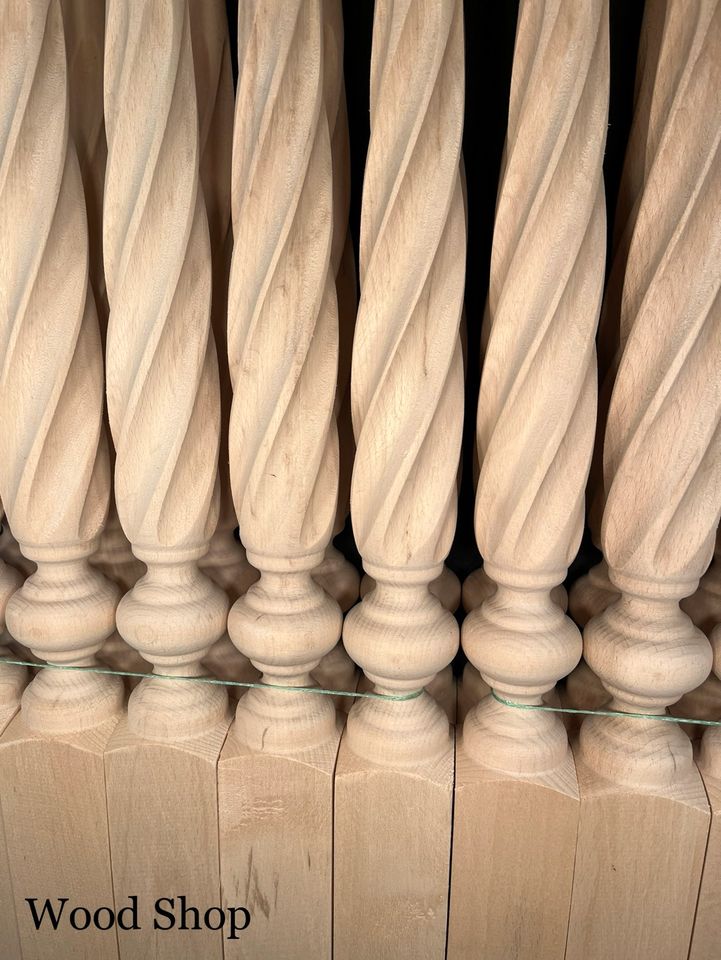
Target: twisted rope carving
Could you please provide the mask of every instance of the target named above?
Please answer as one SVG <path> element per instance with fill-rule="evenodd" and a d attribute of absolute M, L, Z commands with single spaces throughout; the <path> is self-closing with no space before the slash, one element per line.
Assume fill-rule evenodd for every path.
<path fill-rule="evenodd" d="M 718 297 L 721 280 L 721 229 L 717 218 L 706 211 L 716 211 L 721 193 L 721 119 L 713 85 L 721 79 L 721 7 L 717 2 L 698 3 L 699 17 L 691 24 L 679 9 L 671 9 L 663 44 L 687 53 L 683 70 L 674 70 L 674 89 L 668 93 L 668 110 L 644 189 L 630 250 L 620 323 L 628 334 L 609 413 L 604 463 L 608 496 L 602 538 L 607 558 L 614 570 L 672 583 L 696 581 L 710 559 L 721 502 L 721 397 L 715 351 L 721 342 L 721 310 Z M 632 518 L 624 505 L 635 503 Z M 663 215 L 659 217 L 659 197 L 663 197 Z"/>
<path fill-rule="evenodd" d="M 107 287 L 112 310 L 108 334 L 108 411 L 117 452 L 115 479 L 118 510 L 125 531 L 136 548 L 194 549 L 206 544 L 217 520 L 216 470 L 220 427 L 217 359 L 210 334 L 211 262 L 207 220 L 198 175 L 199 139 L 189 18 L 186 0 L 151 0 L 133 5 L 114 0 L 108 4 L 105 92 L 108 157 L 104 234 Z"/>
<path fill-rule="evenodd" d="M 105 135 L 103 104 L 103 52 L 105 17 L 105 4 L 92 0 L 61 0 L 65 29 L 70 105 L 70 129 L 77 151 L 84 188 L 90 239 L 89 253 L 91 282 L 96 301 L 101 329 L 106 327 L 108 312 L 102 254 L 102 216 L 103 194 L 107 149 Z"/>
<path fill-rule="evenodd" d="M 333 227 L 331 156 L 327 117 L 323 101 L 321 0 L 294 0 L 277 4 L 253 0 L 239 8 L 239 71 L 233 157 L 233 221 L 236 251 L 231 269 L 228 341 L 230 368 L 235 390 L 230 431 L 231 478 L 242 539 L 250 552 L 281 558 L 303 557 L 323 550 L 331 534 L 337 492 L 338 458 L 337 433 L 333 417 L 338 353 L 337 307 L 330 256 Z"/>
<path fill-rule="evenodd" d="M 434 0 L 384 0 L 376 4 L 371 69 L 371 135 L 365 175 L 360 254 L 361 296 L 353 351 L 352 414 L 357 446 L 351 492 L 354 529 L 363 560 L 389 567 L 438 567 L 450 548 L 456 513 L 456 476 L 462 424 L 462 359 L 459 335 L 464 279 L 465 221 L 459 164 L 463 111 L 463 45 L 461 4 Z"/>
<path fill-rule="evenodd" d="M 489 576 L 499 567 L 513 572 L 553 574 L 559 583 L 577 549 L 583 526 L 583 493 L 591 455 L 596 398 L 595 337 L 602 287 L 605 244 L 602 167 L 608 96 L 608 27 L 604 0 L 582 5 L 555 0 L 541 4 L 522 3 L 516 41 L 504 174 L 497 206 L 489 300 L 492 324 L 480 391 L 477 435 L 481 468 L 476 499 L 476 533 Z"/>
<path fill-rule="evenodd" d="M 107 448 L 101 437 L 103 378 L 101 346 L 96 313 L 88 282 L 88 237 L 81 177 L 74 145 L 68 138 L 67 75 L 60 0 L 29 0 L 22 4 L 4 4 L 0 29 L 0 56 L 3 66 L 0 84 L 0 353 L 2 360 L 0 383 L 0 491 L 15 534 L 25 547 L 66 547 L 95 540 L 107 510 L 109 483 Z"/>

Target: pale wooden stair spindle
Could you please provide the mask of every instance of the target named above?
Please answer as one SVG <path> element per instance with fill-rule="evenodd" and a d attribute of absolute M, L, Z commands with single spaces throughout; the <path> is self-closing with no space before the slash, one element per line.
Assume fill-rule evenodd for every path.
<path fill-rule="evenodd" d="M 107 149 L 105 135 L 103 107 L 103 53 L 105 18 L 105 4 L 96 0 L 61 0 L 66 41 L 70 131 L 77 150 L 84 191 L 89 233 L 89 276 L 97 311 L 101 337 L 104 343 L 107 328 L 108 310 L 102 255 L 102 206 Z M 144 571 L 144 565 L 133 556 L 117 515 L 111 483 L 111 492 L 107 519 L 101 533 L 98 547 L 90 562 L 127 593 Z M 148 670 L 145 661 L 114 631 L 104 644 L 99 657 L 113 668 L 141 671 Z M 111 472 L 115 453 L 110 445 Z"/>
<path fill-rule="evenodd" d="M 118 606 L 118 631 L 161 674 L 202 677 L 202 660 L 225 630 L 228 604 L 226 593 L 198 568 L 217 523 L 219 504 L 218 461 L 221 416 L 218 365 L 211 329 L 212 253 L 200 171 L 201 151 L 190 15 L 187 0 L 110 0 L 106 12 L 104 103 L 108 148 L 104 216 L 104 259 L 110 314 L 107 341 L 107 409 L 116 447 L 115 488 L 119 517 L 135 554 L 149 569 Z M 149 678 L 142 680 L 130 696 L 127 718 L 115 732 L 105 757 L 115 900 L 134 894 L 147 903 L 168 894 L 181 874 L 189 902 L 216 904 L 219 896 L 217 759 L 229 725 L 226 690 L 218 685 Z M 160 938 L 147 925 L 140 931 L 118 931 L 122 956 L 182 957 L 221 960 L 223 942 L 219 931 L 166 931 Z"/>
<path fill-rule="evenodd" d="M 686 4 L 647 4 L 645 18 L 655 20 L 659 54 L 650 61 L 660 99 L 649 106 L 659 113 L 659 132 L 651 155 L 630 246 L 621 306 L 621 329 L 628 331 L 609 409 L 604 448 L 605 507 L 601 537 L 611 579 L 621 596 L 585 626 L 583 655 L 611 695 L 610 708 L 658 716 L 708 676 L 712 653 L 706 637 L 679 608 L 679 600 L 692 593 L 710 559 L 721 506 L 721 395 L 718 360 L 721 349 L 721 223 L 715 214 L 721 205 L 721 120 L 717 94 L 721 80 L 721 4 L 716 0 L 701 0 L 690 13 Z M 568 950 L 568 960 L 593 960 L 631 950 L 639 957 L 687 957 L 709 825 L 709 807 L 686 734 L 673 724 L 652 718 L 585 718 L 576 755 L 582 802 Z M 644 911 L 638 911 L 636 897 L 643 890 Z M 665 837 L 661 854 L 657 837 Z"/>
<path fill-rule="evenodd" d="M 218 356 L 221 405 L 221 433 L 219 459 L 220 505 L 218 524 L 211 538 L 208 551 L 199 563 L 202 570 L 225 591 L 231 604 L 259 577 L 257 571 L 248 563 L 244 548 L 235 538 L 237 523 L 230 485 L 228 454 L 228 425 L 232 395 L 227 356 L 227 289 L 232 247 L 231 212 L 231 163 L 234 97 L 228 22 L 224 0 L 189 0 L 200 135 L 200 177 L 207 210 L 213 272 L 211 323 Z M 203 661 L 217 675 L 225 679 L 252 681 L 258 678 L 258 672 L 233 644 L 226 631 Z M 237 698 L 243 688 L 229 688 L 230 695 Z"/>
<path fill-rule="evenodd" d="M 0 282 L 0 492 L 7 515 L 24 554 L 37 564 L 37 571 L 11 596 L 6 609 L 8 630 L 39 657 L 60 665 L 94 666 L 96 654 L 113 629 L 118 589 L 89 565 L 107 510 L 110 485 L 108 453 L 102 425 L 103 377 L 101 338 L 88 276 L 88 233 L 82 182 L 75 146 L 68 132 L 68 74 L 60 0 L 25 0 L 0 5 Z M 47 668 L 39 672 L 22 694 L 22 709 L 0 737 L 0 773 L 7 851 L 16 902 L 36 894 L 38 861 L 49 889 L 66 889 L 70 898 L 112 900 L 104 795 L 103 750 L 122 708 L 123 688 L 119 678 Z M 118 957 L 114 934 L 69 931 L 64 947 L 102 958 Z M 47 957 L 30 918 L 18 913 L 22 954 Z"/>
<path fill-rule="evenodd" d="M 462 644 L 471 662 L 502 699 L 536 705 L 575 666 L 581 654 L 581 634 L 551 596 L 578 549 L 583 527 L 583 497 L 592 451 L 596 406 L 595 335 L 601 300 L 605 253 L 605 216 L 602 165 L 608 105 L 608 12 L 605 0 L 584 4 L 561 0 L 539 3 L 524 0 L 519 7 L 504 166 L 497 204 L 488 307 L 488 338 L 480 389 L 477 430 L 480 470 L 476 500 L 476 535 L 487 575 L 497 584 L 496 592 L 463 621 Z M 578 814 L 578 790 L 565 727 L 558 714 L 515 709 L 488 696 L 466 715 L 457 762 L 449 950 L 456 957 L 507 956 L 548 960 L 564 957 Z M 480 807 L 497 811 L 492 818 L 478 819 Z"/>
<path fill-rule="evenodd" d="M 323 0 L 251 0 L 238 8 L 238 75 L 232 161 L 232 211 L 234 242 L 229 291 L 228 353 L 233 392 L 229 436 L 231 483 L 242 540 L 261 578 L 230 609 L 228 628 L 231 639 L 273 685 L 307 686 L 320 659 L 337 645 L 343 617 L 337 602 L 312 579 L 331 537 L 336 512 L 339 460 L 335 410 L 338 356 L 338 314 L 332 255 L 334 228 L 332 155 L 324 77 Z M 232 898 L 244 880 L 250 855 L 257 890 L 276 888 L 271 909 L 260 911 L 241 942 L 226 945 L 226 957 L 243 956 L 248 949 L 290 958 L 330 957 L 333 795 L 333 772 L 339 735 L 335 707 L 330 697 L 266 689 L 251 689 L 241 698 L 219 765 L 222 896 Z"/>
<path fill-rule="evenodd" d="M 107 326 L 108 310 L 102 255 L 102 210 L 105 169 L 107 153 L 103 109 L 103 53 L 105 18 L 105 3 L 97 0 L 61 0 L 65 30 L 68 67 L 70 132 L 76 146 L 84 190 L 89 232 L 89 273 L 103 342 Z M 108 516 L 100 537 L 100 545 L 90 561 L 126 592 L 144 571 L 144 566 L 133 555 L 121 528 L 111 492 Z M 115 646 L 114 653 L 125 659 L 128 653 L 117 648 L 117 634 L 103 646 L 103 657 Z"/>
<path fill-rule="evenodd" d="M 656 150 L 658 137 L 663 129 L 663 115 L 660 110 L 668 84 L 672 81 L 672 71 L 655 72 L 658 53 L 657 22 L 652 18 L 646 18 L 640 40 L 637 65 L 633 120 L 626 149 L 614 220 L 613 254 L 600 317 L 598 339 L 599 402 L 595 445 L 587 491 L 588 522 L 594 545 L 601 549 L 601 526 L 605 497 L 603 470 L 603 444 L 609 404 L 621 350 L 628 335 L 628 325 L 633 319 L 621 314 L 621 300 L 629 248 L 635 224 L 644 183 Z M 582 627 L 619 595 L 609 578 L 606 560 L 602 559 L 589 572 L 574 583 L 569 600 L 569 609 L 576 623 Z"/>
<path fill-rule="evenodd" d="M 459 334 L 465 269 L 465 220 L 460 161 L 464 98 L 462 4 L 456 0 L 381 0 L 375 4 L 370 87 L 371 132 L 363 194 L 360 265 L 361 296 L 354 343 L 351 388 L 353 423 L 357 446 L 350 493 L 353 526 L 366 571 L 377 585 L 345 618 L 344 645 L 381 694 L 402 695 L 424 687 L 450 662 L 458 646 L 457 622 L 428 588 L 441 573 L 455 530 L 458 466 L 463 414 L 463 368 Z M 453 774 L 453 743 L 446 714 L 426 692 L 413 699 L 396 701 L 364 700 L 353 705 L 341 746 L 336 777 L 334 952 L 337 958 L 444 956 Z M 380 804 L 387 809 L 381 832 L 375 814 Z"/>
<path fill-rule="evenodd" d="M 331 250 L 331 263 L 336 285 L 339 327 L 339 352 L 335 412 L 339 435 L 339 470 L 338 499 L 333 535 L 339 534 L 344 528 L 349 508 L 350 479 L 354 452 L 349 393 L 351 356 L 356 309 L 356 276 L 353 250 L 348 226 L 350 199 L 350 149 L 343 66 L 344 42 L 341 0 L 324 0 L 323 15 L 324 50 L 324 100 L 330 132 L 333 169 L 333 232 Z M 359 594 L 359 574 L 334 545 L 328 544 L 323 562 L 313 571 L 314 579 L 336 599 L 344 613 L 357 601 Z M 333 661 L 340 661 L 339 652 L 330 655 Z"/>

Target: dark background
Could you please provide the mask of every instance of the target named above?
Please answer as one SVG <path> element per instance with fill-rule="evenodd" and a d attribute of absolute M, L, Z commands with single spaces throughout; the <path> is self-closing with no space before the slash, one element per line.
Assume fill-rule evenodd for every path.
<path fill-rule="evenodd" d="M 468 343 L 462 479 L 456 535 L 447 563 L 462 579 L 481 564 L 473 529 L 474 492 L 472 470 L 476 407 L 480 380 L 480 331 L 488 284 L 495 203 L 506 126 L 518 0 L 465 0 L 466 86 L 465 130 L 463 148 L 467 180 L 468 222 L 467 268 L 465 299 L 468 330 Z M 637 50 L 644 0 L 610 0 L 610 30 L 611 76 L 609 124 L 604 165 L 609 239 L 613 229 L 613 217 L 626 142 L 631 120 Z M 343 0 L 345 31 L 345 75 L 351 146 L 351 230 L 357 254 L 364 164 L 369 137 L 369 74 L 374 0 Z M 599 555 L 586 532 L 579 554 L 569 570 L 567 586 L 597 561 Z M 360 566 L 350 522 L 335 541 L 346 556 Z M 234 51 L 238 0 L 227 0 L 232 47 Z"/>

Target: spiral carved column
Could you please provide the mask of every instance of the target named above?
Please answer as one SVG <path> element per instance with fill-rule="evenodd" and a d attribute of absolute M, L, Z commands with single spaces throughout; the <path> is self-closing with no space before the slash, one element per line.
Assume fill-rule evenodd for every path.
<path fill-rule="evenodd" d="M 70 132 L 76 146 L 83 184 L 88 223 L 89 243 L 89 276 L 98 316 L 101 338 L 105 342 L 108 318 L 108 310 L 102 254 L 102 206 L 107 153 L 103 106 L 103 54 L 105 19 L 105 3 L 97 0 L 62 0 L 68 68 L 68 85 Z M 107 518 L 100 536 L 100 543 L 90 562 L 125 592 L 130 589 L 146 568 L 133 555 L 119 522 L 111 485 L 111 491 Z M 103 661 L 118 669 L 144 671 L 148 667 L 140 656 L 114 631 L 102 647 L 101 656 Z M 114 463 L 112 444 L 109 449 L 111 470 Z M 104 430 L 108 431 L 106 415 Z"/>
<path fill-rule="evenodd" d="M 340 639 L 342 616 L 338 603 L 312 579 L 331 537 L 336 511 L 339 461 L 335 406 L 338 365 L 338 314 L 332 250 L 334 234 L 333 165 L 325 87 L 323 0 L 250 0 L 238 6 L 238 68 L 232 159 L 232 212 L 234 243 L 229 292 L 228 354 L 233 391 L 229 438 L 231 485 L 243 543 L 261 578 L 232 606 L 227 627 L 232 641 L 272 685 L 309 686 L 313 669 Z M 249 854 L 260 889 L 275 884 L 274 908 L 261 918 L 236 950 L 266 952 L 290 958 L 330 956 L 330 891 L 332 864 L 333 771 L 339 736 L 334 702 L 327 696 L 268 689 L 250 689 L 241 699 L 219 766 L 223 888 L 232 891 L 241 884 Z M 281 805 L 272 820 L 261 813 L 270 803 Z M 302 810 L 314 809 L 312 825 Z"/>
<path fill-rule="evenodd" d="M 575 666 L 581 654 L 581 634 L 552 597 L 577 550 L 583 529 L 584 491 L 591 458 L 596 412 L 595 334 L 600 309 L 605 257 L 605 215 L 602 167 L 608 104 L 608 12 L 605 0 L 582 4 L 569 0 L 525 1 L 519 9 L 503 174 L 497 202 L 488 307 L 489 331 L 479 397 L 477 435 L 480 469 L 476 498 L 475 528 L 485 571 L 498 588 L 462 623 L 462 647 L 489 686 L 503 699 L 535 706 Z M 462 957 L 474 955 L 563 958 L 578 814 L 578 791 L 565 728 L 559 715 L 510 707 L 488 695 L 466 715 L 458 759 L 449 948 Z M 497 809 L 497 817 L 479 822 L 478 809 Z M 537 916 L 545 916 L 540 943 Z M 548 875 L 564 880 L 549 885 Z"/>
<path fill-rule="evenodd" d="M 105 59 L 105 114 L 108 145 L 104 219 L 104 259 L 110 314 L 107 341 L 107 393 L 109 418 L 116 449 L 115 488 L 119 516 L 136 556 L 147 565 L 147 572 L 118 605 L 118 631 L 161 675 L 203 677 L 202 660 L 225 630 L 228 604 L 226 593 L 198 568 L 216 525 L 219 501 L 218 460 L 221 421 L 218 365 L 211 329 L 212 255 L 204 195 L 200 177 L 201 149 L 189 6 L 187 0 L 110 0 L 107 7 Z M 218 895 L 217 759 L 228 728 L 227 693 L 220 686 L 150 677 L 137 685 L 129 700 L 127 721 L 118 730 L 105 757 L 116 897 L 137 894 L 144 903 L 165 895 L 178 875 L 185 876 L 189 902 L 212 903 Z M 160 956 L 222 957 L 222 942 L 211 932 L 168 931 L 159 947 L 152 929 L 118 933 L 122 944 Z M 147 821 L 156 827 L 148 837 Z M 208 811 L 200 821 L 196 811 Z"/>
<path fill-rule="evenodd" d="M 191 35 L 195 72 L 200 138 L 200 178 L 207 210 L 212 262 L 212 290 L 211 323 L 218 356 L 221 406 L 221 427 L 219 461 L 220 505 L 218 523 L 209 545 L 209 550 L 199 563 L 202 570 L 225 591 L 231 604 L 257 579 L 258 573 L 248 564 L 244 548 L 235 538 L 237 523 L 230 485 L 228 451 L 228 425 L 232 395 L 227 356 L 227 292 L 232 246 L 231 215 L 231 162 L 234 96 L 228 24 L 224 0 L 190 0 Z M 258 673 L 246 658 L 238 652 L 226 632 L 203 661 L 217 676 L 240 681 L 257 679 Z M 238 688 L 230 688 L 231 696 L 238 696 Z"/>
<path fill-rule="evenodd" d="M 679 601 L 693 592 L 710 559 L 721 508 L 721 397 L 718 358 L 721 347 L 721 225 L 716 214 L 721 204 L 721 126 L 717 94 L 721 77 L 721 6 L 717 0 L 701 0 L 690 12 L 685 4 L 650 3 L 645 14 L 657 21 L 662 48 L 653 72 L 663 97 L 655 153 L 649 164 L 630 245 L 621 308 L 622 353 L 607 419 L 604 455 L 606 500 L 602 529 L 602 545 L 619 598 L 585 626 L 583 654 L 610 694 L 611 709 L 661 717 L 669 706 L 708 677 L 712 658 L 708 640 L 679 607 Z M 577 756 L 582 807 L 568 957 L 591 960 L 624 950 L 624 945 L 642 937 L 650 955 L 686 956 L 708 829 L 708 806 L 687 735 L 676 725 L 654 719 L 592 717 L 583 722 Z M 641 917 L 633 905 L 640 882 L 648 908 Z M 653 837 L 666 836 L 662 860 L 658 857 Z M 622 879 L 611 877 L 611 862 Z"/>
<path fill-rule="evenodd" d="M 358 548 L 375 587 L 346 617 L 343 643 L 380 694 L 401 696 L 424 687 L 452 659 L 458 644 L 458 624 L 428 588 L 441 573 L 456 525 L 456 484 L 463 415 L 463 369 L 459 331 L 464 287 L 465 219 L 460 164 L 464 101 L 462 4 L 456 0 L 380 0 L 375 6 L 370 85 L 371 131 L 363 194 L 360 260 L 361 297 L 354 340 L 351 388 L 353 425 L 357 446 L 351 486 L 351 511 Z M 384 925 L 395 929 L 399 957 L 444 956 L 453 750 L 447 716 L 425 691 L 414 699 L 396 701 L 364 700 L 353 705 L 340 752 L 336 782 L 335 952 L 339 958 L 379 956 Z M 393 876 L 401 899 L 427 904 L 429 913 L 399 916 L 383 893 L 378 877 Z M 384 821 L 382 837 L 374 831 L 372 811 L 390 793 L 397 800 Z M 409 826 L 422 817 L 428 828 L 422 838 Z M 374 853 L 360 864 L 356 853 L 358 844 Z M 358 943 L 358 927 L 370 932 Z"/>
<path fill-rule="evenodd" d="M 110 484 L 108 453 L 102 424 L 103 372 L 101 337 L 88 275 L 88 230 L 80 167 L 69 129 L 66 49 L 61 0 L 24 0 L 0 5 L 0 357 L 0 496 L 24 555 L 37 564 L 37 571 L 9 598 L 5 613 L 9 631 L 40 658 L 62 666 L 94 666 L 100 647 L 113 630 L 118 590 L 88 563 L 107 513 Z M 90 673 L 49 669 L 40 671 L 24 691 L 21 710 L 0 738 L 3 818 L 16 826 L 5 837 L 16 897 L 34 896 L 36 856 L 42 863 L 44 882 L 60 890 L 71 857 L 78 874 L 73 893 L 79 897 L 112 897 L 104 799 L 103 750 L 122 708 L 123 688 L 119 679 Z M 23 953 L 35 953 L 38 935 L 29 918 L 17 916 Z M 78 943 L 98 957 L 110 956 L 100 934 L 77 935 Z M 58 824 L 84 823 L 83 835 L 70 837 Z"/>

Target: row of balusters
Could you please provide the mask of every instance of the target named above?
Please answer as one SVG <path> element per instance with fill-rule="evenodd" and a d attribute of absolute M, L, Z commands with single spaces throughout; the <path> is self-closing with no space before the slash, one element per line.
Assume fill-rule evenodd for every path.
<path fill-rule="evenodd" d="M 12 644 L 56 665 L 155 670 L 157 674 L 352 689 L 356 663 L 381 699 L 361 699 L 351 707 L 344 736 L 354 757 L 393 769 L 433 762 L 453 751 L 448 715 L 430 692 L 442 690 L 459 644 L 459 583 L 443 565 L 454 533 L 463 411 L 462 315 L 466 261 L 463 164 L 464 48 L 462 0 L 376 0 L 370 73 L 371 135 L 364 176 L 358 278 L 348 231 L 349 163 L 340 0 L 245 0 L 239 5 L 237 86 L 234 93 L 226 14 L 221 0 L 23 0 L 0 7 L 0 159 L 0 497 L 20 554 L 6 548 L 2 603 Z M 465 582 L 463 750 L 472 763 L 511 777 L 544 777 L 572 765 L 567 731 L 559 714 L 514 708 L 555 702 L 554 687 L 586 656 L 578 684 L 587 703 L 648 718 L 592 717 L 581 725 L 578 758 L 599 776 L 634 788 L 667 789 L 691 775 L 692 743 L 680 727 L 652 718 L 672 707 L 686 716 L 709 697 L 718 708 L 721 633 L 711 633 L 721 611 L 719 564 L 706 575 L 721 510 L 720 134 L 721 11 L 717 2 L 646 5 L 634 109 L 607 282 L 603 161 L 609 89 L 608 10 L 606 0 L 522 0 L 519 13 L 505 153 L 498 192 L 477 426 L 476 538 L 485 565 Z M 102 723 L 125 710 L 121 677 L 43 669 L 28 683 L 22 667 L 3 667 L 7 703 L 22 695 L 22 721 L 37 734 L 56 736 Z M 249 750 L 287 755 L 316 748 L 338 737 L 334 699 L 265 688 L 245 691 L 235 711 L 234 734 Z M 228 714 L 223 687 L 148 678 L 135 685 L 126 707 L 129 731 L 157 743 L 203 736 Z M 563 581 L 583 534 L 587 490 L 592 537 L 606 559 L 575 586 L 567 617 Z M 364 581 L 331 543 L 349 514 L 366 573 Z M 702 760 L 721 778 L 721 735 L 708 730 Z"/>

